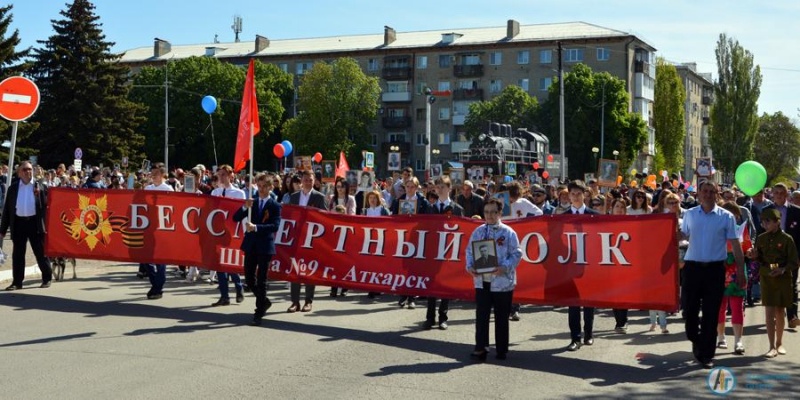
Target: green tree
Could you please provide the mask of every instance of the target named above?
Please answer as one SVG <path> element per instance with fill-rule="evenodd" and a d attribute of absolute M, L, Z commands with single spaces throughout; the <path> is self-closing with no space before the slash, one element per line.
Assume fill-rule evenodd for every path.
<path fill-rule="evenodd" d="M 714 86 L 715 102 L 711 109 L 710 140 L 716 168 L 725 172 L 728 182 L 739 164 L 753 158 L 753 145 L 758 127 L 757 103 L 760 95 L 762 77 L 759 65 L 754 65 L 753 54 L 741 46 L 738 41 L 721 33 L 715 50 L 718 69 L 718 79 Z"/>
<path fill-rule="evenodd" d="M 487 130 L 490 122 L 509 124 L 514 128 L 521 128 L 536 129 L 539 107 L 538 101 L 517 85 L 508 85 L 500 95 L 491 100 L 472 103 L 465 123 L 466 132 L 470 138 L 476 137 Z"/>
<path fill-rule="evenodd" d="M 754 146 L 754 158 L 765 167 L 767 171 L 768 183 L 774 183 L 787 178 L 792 179 L 798 174 L 797 167 L 800 160 L 800 131 L 783 112 L 779 111 L 771 115 L 764 113 L 759 120 L 759 125 Z"/>
<path fill-rule="evenodd" d="M 146 134 L 145 153 L 153 160 L 163 160 L 164 148 L 164 123 L 165 103 L 164 92 L 165 72 L 168 72 L 169 84 L 170 166 L 191 167 L 199 163 L 209 166 L 214 164 L 214 141 L 220 164 L 231 164 L 234 158 L 242 94 L 246 76 L 246 69 L 211 57 L 191 57 L 169 63 L 165 66 L 144 68 L 135 76 L 129 98 L 146 106 L 147 121 L 138 129 L 142 134 Z M 254 67 L 261 131 L 254 139 L 255 169 L 276 169 L 277 165 L 272 154 L 272 146 L 281 139 L 279 135 L 272 135 L 286 117 L 286 106 L 290 104 L 293 92 L 292 77 L 275 66 L 256 61 Z M 201 106 L 202 98 L 206 95 L 214 96 L 218 103 L 216 111 L 212 114 L 214 134 L 213 139 L 209 125 L 211 121 Z"/>
<path fill-rule="evenodd" d="M 686 96 L 685 89 L 674 65 L 667 62 L 662 58 L 658 58 L 656 66 L 656 76 L 654 113 L 654 125 L 656 136 L 656 143 L 664 161 L 664 167 L 656 165 L 656 170 L 663 169 L 674 171 L 682 169 L 684 163 L 682 150 L 686 132 L 684 103 Z"/>
<path fill-rule="evenodd" d="M 85 162 L 94 165 L 101 163 L 111 164 L 119 161 L 124 155 L 134 159 L 139 158 L 145 137 L 135 130 L 143 121 L 141 106 L 126 99 L 129 89 L 127 84 L 129 69 L 116 61 L 121 57 L 110 52 L 113 43 L 106 41 L 92 3 L 86 0 L 76 0 L 60 13 L 65 19 L 51 21 L 56 33 L 46 40 L 37 42 L 43 47 L 34 50 L 31 74 L 39 86 L 42 100 L 40 108 L 33 118 L 41 124 L 27 142 L 40 151 L 39 158 L 41 164 L 48 165 L 72 161 L 74 147 L 83 148 Z"/>
<path fill-rule="evenodd" d="M 8 30 L 13 20 L 13 16 L 11 13 L 13 6 L 10 5 L 0 8 L 0 81 L 12 76 L 23 74 L 28 69 L 30 65 L 24 61 L 30 52 L 30 48 L 19 51 L 15 50 L 21 41 L 17 29 L 12 34 L 8 36 Z M 23 141 L 34 131 L 38 124 L 27 121 L 19 124 L 17 135 L 17 142 Z M 32 149 L 19 146 L 17 145 L 15 155 L 16 162 L 32 154 Z M 4 135 L 10 135 L 12 124 L 1 118 L 0 119 L 0 132 Z M 0 148 L 0 159 L 4 164 L 8 159 L 8 151 L 4 148 Z"/>
<path fill-rule="evenodd" d="M 339 152 L 343 151 L 353 159 L 360 156 L 361 149 L 367 148 L 370 138 L 368 126 L 376 118 L 379 105 L 380 89 L 377 78 L 366 76 L 353 58 L 340 58 L 330 63 L 317 63 L 302 77 L 299 89 L 299 114 L 284 124 L 284 134 L 293 142 L 297 154 L 313 154 L 319 151 L 325 158 L 338 159 Z"/>
<path fill-rule="evenodd" d="M 600 147 L 601 131 L 601 108 L 605 114 L 605 154 L 599 158 L 612 158 L 611 154 L 615 149 L 620 152 L 621 167 L 626 168 L 634 160 L 647 138 L 646 125 L 639 115 L 628 111 L 630 99 L 624 81 L 612 76 L 608 72 L 594 73 L 586 64 L 576 64 L 571 72 L 565 74 L 564 82 L 565 90 L 565 147 L 570 177 L 582 177 L 584 172 L 596 172 L 597 166 L 591 147 Z M 549 138 L 551 152 L 559 148 L 559 84 L 555 78 L 549 89 L 548 99 L 542 104 L 539 127 Z"/>

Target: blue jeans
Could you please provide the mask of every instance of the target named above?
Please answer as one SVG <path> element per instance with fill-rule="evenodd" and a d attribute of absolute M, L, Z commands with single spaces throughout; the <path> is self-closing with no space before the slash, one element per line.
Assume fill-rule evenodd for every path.
<path fill-rule="evenodd" d="M 166 281 L 166 265 L 162 264 L 140 264 L 140 266 L 146 268 L 148 272 L 148 276 L 152 286 L 148 294 L 160 294 L 163 292 L 163 288 Z"/>
<path fill-rule="evenodd" d="M 658 318 L 658 323 L 662 329 L 666 329 L 667 326 L 666 313 L 665 311 L 655 310 L 649 310 L 649 317 L 651 325 L 656 325 Z"/>
<path fill-rule="evenodd" d="M 228 279 L 229 275 L 235 286 L 237 293 L 240 293 L 243 289 L 241 279 L 239 274 L 230 274 L 221 272 L 217 272 L 217 276 L 219 287 L 220 294 L 221 299 L 229 299 L 229 294 Z"/>

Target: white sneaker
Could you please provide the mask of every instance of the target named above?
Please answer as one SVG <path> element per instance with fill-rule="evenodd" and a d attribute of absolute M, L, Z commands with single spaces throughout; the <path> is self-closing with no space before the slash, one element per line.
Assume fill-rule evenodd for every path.
<path fill-rule="evenodd" d="M 741 355 L 745 354 L 745 349 L 742 342 L 737 342 L 735 345 L 735 353 Z"/>
<path fill-rule="evenodd" d="M 717 347 L 721 349 L 727 349 L 728 347 L 727 343 L 725 339 L 721 339 L 723 340 L 718 341 Z"/>

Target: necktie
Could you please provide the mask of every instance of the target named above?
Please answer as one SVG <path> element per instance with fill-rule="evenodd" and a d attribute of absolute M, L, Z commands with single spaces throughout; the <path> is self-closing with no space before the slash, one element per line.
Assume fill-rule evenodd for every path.
<path fill-rule="evenodd" d="M 223 188 L 222 197 L 225 197 L 226 193 L 226 188 Z"/>
<path fill-rule="evenodd" d="M 442 213 L 443 213 L 444 208 L 444 204 L 442 203 L 440 203 L 439 206 L 439 212 Z"/>

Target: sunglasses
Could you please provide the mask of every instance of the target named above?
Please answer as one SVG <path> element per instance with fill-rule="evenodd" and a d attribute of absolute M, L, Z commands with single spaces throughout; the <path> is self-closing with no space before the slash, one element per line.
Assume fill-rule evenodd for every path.
<path fill-rule="evenodd" d="M 597 202 L 592 202 L 591 205 L 593 207 L 598 207 L 602 206 L 602 204 Z"/>
<path fill-rule="evenodd" d="M 533 193 L 534 198 L 535 197 L 539 197 L 544 196 L 546 195 L 543 193 Z"/>

